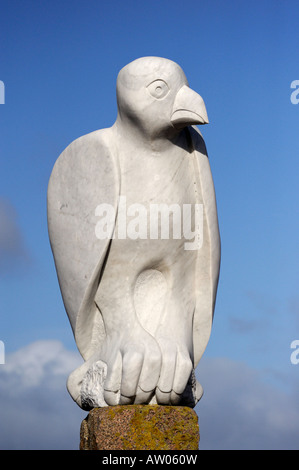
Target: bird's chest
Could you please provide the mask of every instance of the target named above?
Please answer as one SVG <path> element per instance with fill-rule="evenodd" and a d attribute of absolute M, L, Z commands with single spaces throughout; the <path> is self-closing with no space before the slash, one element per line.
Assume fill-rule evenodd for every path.
<path fill-rule="evenodd" d="M 197 215 L 195 207 L 198 203 L 198 197 L 194 165 L 194 155 L 181 148 L 176 148 L 170 153 L 157 153 L 133 152 L 128 159 L 128 154 L 119 159 L 121 173 L 120 184 L 120 194 L 112 254 L 116 260 L 125 253 L 132 252 L 132 259 L 137 260 L 140 265 L 139 270 L 151 265 L 155 259 L 156 266 L 166 266 L 175 259 L 178 263 L 187 258 L 190 267 L 195 259 L 195 252 L 185 250 L 185 243 L 193 240 L 196 235 L 196 228 L 198 224 Z"/>
<path fill-rule="evenodd" d="M 129 207 L 136 204 L 149 208 L 149 206 L 160 204 L 179 204 L 182 208 L 184 204 L 196 204 L 196 187 L 193 155 L 177 147 L 174 151 L 162 153 L 133 153 L 127 158 L 120 158 L 121 176 L 121 195 L 126 198 L 126 202 Z"/>

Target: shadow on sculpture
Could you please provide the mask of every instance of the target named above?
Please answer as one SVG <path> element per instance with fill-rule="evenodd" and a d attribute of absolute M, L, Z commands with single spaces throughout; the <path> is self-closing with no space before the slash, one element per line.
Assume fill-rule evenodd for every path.
<path fill-rule="evenodd" d="M 86 410 L 109 405 L 148 404 L 195 406 L 202 394 L 202 388 L 195 378 L 194 371 L 208 343 L 212 325 L 220 265 L 220 243 L 214 186 L 203 138 L 195 125 L 208 123 L 204 100 L 189 87 L 184 72 L 175 62 L 157 57 L 145 57 L 132 62 L 120 71 L 117 81 L 118 117 L 111 128 L 96 131 L 79 138 L 68 146 L 55 163 L 48 187 L 48 223 L 49 235 L 62 296 L 78 348 L 84 360 L 83 364 L 70 375 L 67 386 L 70 394 L 80 407 Z"/>

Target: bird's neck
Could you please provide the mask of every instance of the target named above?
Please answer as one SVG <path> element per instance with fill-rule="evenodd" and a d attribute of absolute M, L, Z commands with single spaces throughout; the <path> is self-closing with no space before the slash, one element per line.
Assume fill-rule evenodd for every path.
<path fill-rule="evenodd" d="M 132 125 L 132 123 L 118 118 L 112 128 L 116 141 L 128 148 L 131 148 L 136 150 L 140 149 L 158 153 L 168 151 L 180 138 L 180 133 L 174 129 L 170 129 L 162 133 L 151 133 L 149 130 L 141 128 L 138 126 Z"/>

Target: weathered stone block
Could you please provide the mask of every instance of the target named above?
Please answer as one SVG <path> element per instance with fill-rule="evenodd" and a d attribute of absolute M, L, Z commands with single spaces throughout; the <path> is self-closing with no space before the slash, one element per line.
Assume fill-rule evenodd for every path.
<path fill-rule="evenodd" d="M 129 406 L 118 406 L 92 409 L 86 418 L 82 421 L 80 433 L 80 450 L 198 450 L 199 440 L 199 432 L 198 419 L 194 410 L 188 407 L 177 406 L 139 405 L 131 405 Z"/>

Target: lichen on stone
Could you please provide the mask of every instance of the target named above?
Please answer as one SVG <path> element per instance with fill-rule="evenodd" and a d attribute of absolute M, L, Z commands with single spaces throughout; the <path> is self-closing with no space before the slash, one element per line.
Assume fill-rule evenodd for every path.
<path fill-rule="evenodd" d="M 117 406 L 102 408 L 94 408 L 82 423 L 80 436 L 81 440 L 79 449 L 86 450 L 198 450 L 199 436 L 198 418 L 194 410 L 188 407 L 178 406 L 140 405 L 130 405 L 126 406 Z"/>

